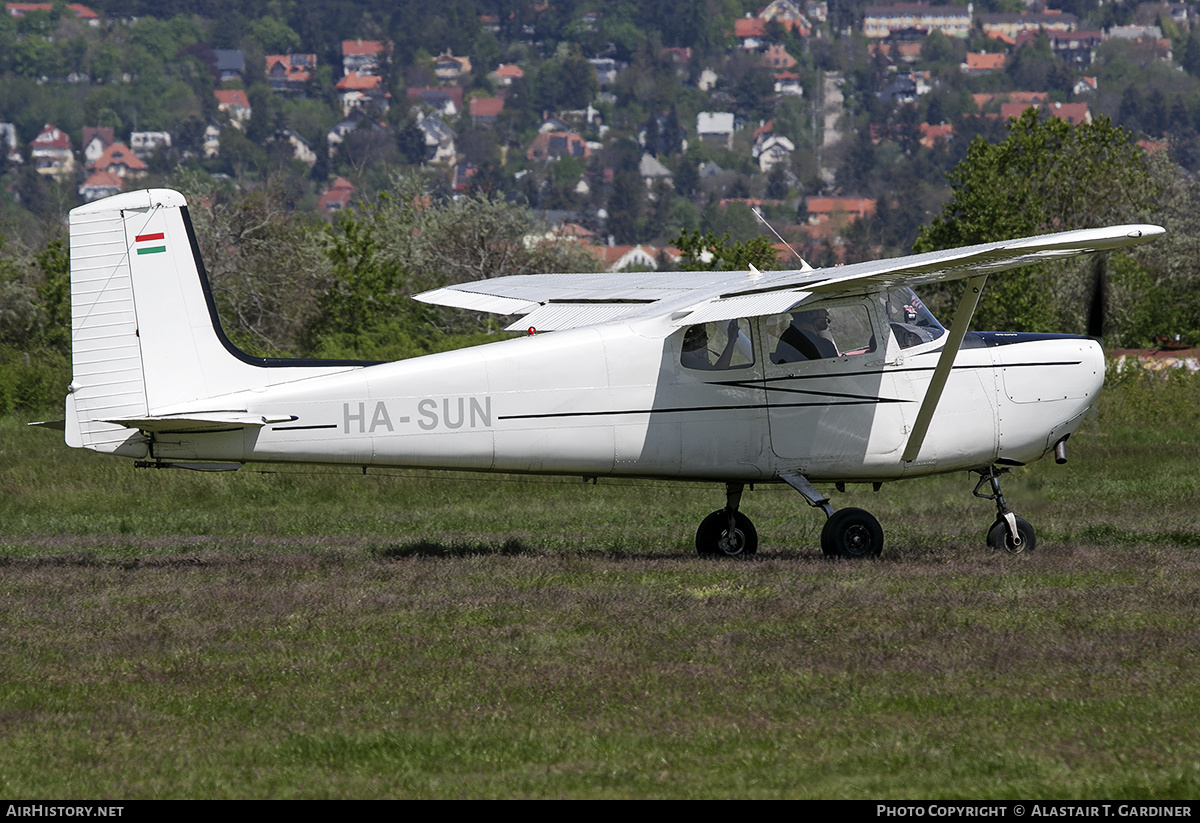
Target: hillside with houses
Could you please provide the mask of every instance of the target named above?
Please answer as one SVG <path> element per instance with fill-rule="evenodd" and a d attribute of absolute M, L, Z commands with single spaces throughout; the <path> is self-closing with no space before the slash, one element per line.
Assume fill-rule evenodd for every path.
<path fill-rule="evenodd" d="M 667 269 L 696 264 L 678 241 L 686 229 L 741 242 L 769 238 L 778 266 L 831 265 L 905 253 L 951 198 L 950 173 L 976 142 L 999 144 L 1015 118 L 1032 108 L 1042 120 L 1071 124 L 1114 123 L 1154 161 L 1176 204 L 1190 202 L 1192 174 L 1200 167 L 1200 40 L 1193 7 L 1185 4 L 1051 0 L 1055 5 L 1004 0 L 965 5 L 828 3 L 823 0 L 673 0 L 665 3 L 448 0 L 209 4 L 105 0 L 92 4 L 8 3 L 0 25 L 0 233 L 4 238 L 0 344 L 21 345 L 56 314 L 44 304 L 64 236 L 64 215 L 75 205 L 140 187 L 181 188 L 195 203 L 219 303 L 246 332 L 239 342 L 279 353 L 315 350 L 332 294 L 344 294 L 357 255 L 378 255 L 372 233 L 401 190 L 420 189 L 408 205 L 431 216 L 403 218 L 401 231 L 427 232 L 432 216 L 484 203 L 505 209 L 504 242 L 524 245 L 533 260 L 577 270 Z M 1123 343 L 1141 345 L 1160 333 L 1200 335 L 1200 306 L 1169 296 L 1193 263 L 1123 286 L 1141 302 L 1121 306 Z M 397 250 L 390 279 L 414 265 Z M 383 279 L 396 294 L 411 293 L 411 283 Z M 566 255 L 535 256 L 547 244 Z"/>
<path fill-rule="evenodd" d="M 685 22 L 629 3 L 456 3 L 442 14 L 418 2 L 384 13 L 381 4 L 345 3 L 338 23 L 311 37 L 312 19 L 253 17 L 253 5 L 218 20 L 197 16 L 186 2 L 151 9 L 129 4 L 7 4 L 0 31 L 7 91 L 0 93 L 0 134 L 8 146 L 3 170 L 10 207 L 40 213 L 137 187 L 166 184 L 183 169 L 249 185 L 271 176 L 291 177 L 296 206 L 331 218 L 357 201 L 372 198 L 404 169 L 424 169 L 446 197 L 482 190 L 526 203 L 555 227 L 582 226 L 592 244 L 626 251 L 597 251 L 597 259 L 650 266 L 670 262 L 669 240 L 687 225 L 745 238 L 765 231 L 751 211 L 760 211 L 795 250 L 820 263 L 902 251 L 947 196 L 946 174 L 976 136 L 997 141 L 1007 120 L 1031 106 L 1075 124 L 1106 115 L 1188 170 L 1198 166 L 1200 44 L 1192 32 L 1193 9 L 1183 4 L 1116 4 L 1074 7 L 900 4 L 831 10 L 821 0 L 775 0 L 765 5 L 724 1 L 704 20 L 696 3 L 679 3 Z M 403 27 L 408 14 L 455 18 L 457 26 Z"/>

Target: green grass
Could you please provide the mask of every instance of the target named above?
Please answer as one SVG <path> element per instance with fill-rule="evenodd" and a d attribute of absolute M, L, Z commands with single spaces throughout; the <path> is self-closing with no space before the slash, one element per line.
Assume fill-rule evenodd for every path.
<path fill-rule="evenodd" d="M 0 421 L 0 791 L 9 797 L 550 797 L 1191 798 L 1200 793 L 1196 648 L 1200 643 L 1199 423 L 1196 379 L 1159 382 L 1139 377 L 1113 380 L 1099 419 L 1073 439 L 1066 467 L 1044 461 L 1005 480 L 1005 497 L 1038 531 L 1039 551 L 1014 558 L 983 547 L 993 504 L 970 497 L 975 477 L 961 474 L 850 490 L 834 503 L 863 506 L 879 516 L 889 538 L 881 561 L 826 562 L 817 547 L 822 517 L 788 489 L 760 486 L 742 500 L 760 535 L 759 557 L 738 563 L 696 558 L 691 540 L 700 518 L 723 503 L 722 489 L 710 485 L 481 477 L 458 474 L 307 471 L 223 474 L 134 470 L 129 462 L 68 450 L 55 434 Z"/>

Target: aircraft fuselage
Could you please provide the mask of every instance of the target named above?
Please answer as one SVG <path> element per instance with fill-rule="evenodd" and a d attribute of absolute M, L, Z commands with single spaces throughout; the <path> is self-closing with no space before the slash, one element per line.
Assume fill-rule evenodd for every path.
<path fill-rule="evenodd" d="M 222 432 L 157 432 L 148 448 L 156 459 L 274 462 L 330 462 L 354 465 L 448 468 L 488 471 L 764 481 L 792 471 L 818 481 L 879 480 L 1036 460 L 1076 429 L 1095 400 L 1103 379 L 1103 356 L 1097 343 L 1080 337 L 971 334 L 958 355 L 946 391 L 917 459 L 907 464 L 900 456 L 941 349 L 937 340 L 902 351 L 880 323 L 875 330 L 888 344 L 868 353 L 776 365 L 765 345 L 769 317 L 746 322 L 753 361 L 735 369 L 712 370 L 681 367 L 683 332 L 660 323 L 616 324 L 535 335 L 479 347 L 362 368 L 209 399 L 210 408 L 293 415 L 289 422 Z"/>

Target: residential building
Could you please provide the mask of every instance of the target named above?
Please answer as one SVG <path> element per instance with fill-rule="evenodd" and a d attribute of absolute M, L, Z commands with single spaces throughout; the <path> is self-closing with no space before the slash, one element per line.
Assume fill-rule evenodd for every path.
<path fill-rule="evenodd" d="M 220 82 L 234 81 L 243 79 L 245 68 L 245 61 L 244 54 L 241 50 L 229 49 L 215 49 L 216 67 Z"/>
<path fill-rule="evenodd" d="M 1047 10 L 1043 12 L 1002 13 L 978 14 L 977 18 L 985 35 L 1013 43 L 1022 32 L 1071 32 L 1077 28 L 1078 21 L 1075 15 L 1055 10 Z"/>
<path fill-rule="evenodd" d="M 794 143 L 783 135 L 770 134 L 758 145 L 756 154 L 761 172 L 767 174 L 777 165 L 788 162 L 795 149 Z"/>
<path fill-rule="evenodd" d="M 339 80 L 336 84 L 344 115 L 348 115 L 351 110 L 373 106 L 380 112 L 388 111 L 390 100 L 390 94 L 384 87 L 381 76 L 371 75 L 360 75 L 355 72 L 349 72 Z"/>
<path fill-rule="evenodd" d="M 58 177 L 64 177 L 73 173 L 75 166 L 74 154 L 68 136 L 58 128 L 50 124 L 46 124 L 41 132 L 31 142 L 32 160 L 38 173 Z"/>
<path fill-rule="evenodd" d="M 318 209 L 322 214 L 331 215 L 347 209 L 351 206 L 357 189 L 343 177 L 338 177 L 318 199 Z"/>
<path fill-rule="evenodd" d="M 342 42 L 343 68 L 343 73 L 348 74 L 352 72 L 359 75 L 378 75 L 389 58 L 391 51 L 391 43 L 379 41 L 348 40 Z"/>
<path fill-rule="evenodd" d="M 267 82 L 275 92 L 303 93 L 317 66 L 316 54 L 279 54 L 265 56 Z"/>
<path fill-rule="evenodd" d="M 107 147 L 98 159 L 89 166 L 89 171 L 103 171 L 121 178 L 135 178 L 143 176 L 148 172 L 148 166 L 123 142 L 117 142 Z"/>
<path fill-rule="evenodd" d="M 294 159 L 311 167 L 315 165 L 317 160 L 317 154 L 306 140 L 298 133 L 290 128 L 285 128 L 274 137 L 272 142 L 285 143 L 289 146 Z"/>
<path fill-rule="evenodd" d="M 50 3 L 5 3 L 6 10 L 11 17 L 20 19 L 32 11 L 53 11 L 54 5 Z M 100 25 L 99 15 L 93 10 L 86 6 L 76 3 L 66 4 L 66 9 L 72 12 L 78 20 L 82 21 L 94 28 Z"/>
<path fill-rule="evenodd" d="M 170 133 L 165 131 L 131 131 L 129 145 L 135 155 L 143 160 L 161 148 L 168 149 L 173 145 Z"/>
<path fill-rule="evenodd" d="M 490 75 L 497 84 L 508 88 L 516 80 L 524 78 L 524 72 L 518 65 L 512 64 L 502 64 Z"/>
<path fill-rule="evenodd" d="M 540 133 L 534 140 L 526 154 L 528 160 L 538 162 L 556 161 L 562 157 L 585 158 L 590 156 L 590 150 L 583 138 L 576 132 L 558 132 Z"/>
<path fill-rule="evenodd" d="M 106 148 L 115 142 L 115 136 L 113 127 L 84 127 L 82 132 L 83 152 L 85 166 L 90 167 L 103 153 Z"/>
<path fill-rule="evenodd" d="M 671 182 L 673 178 L 671 171 L 664 166 L 658 159 L 649 154 L 643 154 L 639 164 L 639 173 L 648 188 L 652 187 L 656 182 L 661 181 Z"/>
<path fill-rule="evenodd" d="M 1002 105 L 1000 109 L 1000 117 L 1006 121 L 1011 118 L 1018 118 L 1030 107 L 1038 109 L 1039 113 L 1044 113 L 1067 122 L 1072 125 L 1079 125 L 1092 122 L 1092 118 L 1089 103 L 1061 103 L 1057 102 L 1033 103 L 1010 102 Z"/>
<path fill-rule="evenodd" d="M 448 50 L 434 58 L 434 70 L 439 82 L 456 83 L 465 75 L 469 74 L 473 68 L 469 57 L 456 57 Z"/>
<path fill-rule="evenodd" d="M 426 149 L 426 158 L 428 162 L 437 163 L 449 163 L 454 161 L 457 156 L 455 140 L 457 134 L 445 124 L 437 114 L 429 114 L 419 118 L 416 125 L 423 132 Z"/>
<path fill-rule="evenodd" d="M 966 54 L 966 61 L 960 66 L 963 72 L 971 76 L 1001 71 L 1005 68 L 1007 57 L 1005 53 L 969 53 Z"/>
<path fill-rule="evenodd" d="M 700 112 L 697 116 L 697 134 L 702 141 L 720 144 L 731 150 L 735 123 L 733 112 Z"/>
<path fill-rule="evenodd" d="M 966 38 L 971 30 L 973 8 L 970 3 L 966 7 L 956 6 L 932 6 L 926 3 L 898 3 L 891 6 L 872 6 L 864 9 L 863 32 L 868 39 L 885 39 L 895 31 L 915 30 L 927 33 L 938 30 L 950 36 Z"/>
<path fill-rule="evenodd" d="M 806 198 L 806 207 L 809 223 L 815 225 L 830 223 L 841 225 L 849 225 L 857 220 L 874 214 L 876 209 L 876 200 L 868 198 L 844 197 L 821 197 L 811 196 Z"/>
<path fill-rule="evenodd" d="M 14 123 L 0 123 L 0 150 L 6 151 L 7 160 L 10 165 L 15 164 L 19 164 L 23 162 L 19 148 L 19 142 L 16 128 Z"/>
<path fill-rule="evenodd" d="M 803 97 L 803 88 L 800 82 L 800 76 L 792 72 L 781 72 L 774 75 L 774 92 L 783 96 Z"/>
<path fill-rule="evenodd" d="M 498 116 L 504 110 L 504 97 L 479 97 L 470 99 L 469 111 L 472 122 L 478 125 L 489 125 L 494 124 Z"/>
<path fill-rule="evenodd" d="M 252 111 L 245 91 L 240 89 L 218 89 L 213 92 L 218 102 L 218 110 L 228 114 L 233 125 L 237 128 L 242 129 L 251 116 Z"/>
<path fill-rule="evenodd" d="M 417 101 L 446 117 L 456 117 L 463 109 L 463 88 L 456 87 L 415 87 L 406 89 L 406 96 L 411 101 Z"/>
<path fill-rule="evenodd" d="M 118 176 L 109 172 L 99 171 L 89 176 L 77 191 L 86 202 L 90 202 L 117 194 L 125 190 L 124 181 Z"/>

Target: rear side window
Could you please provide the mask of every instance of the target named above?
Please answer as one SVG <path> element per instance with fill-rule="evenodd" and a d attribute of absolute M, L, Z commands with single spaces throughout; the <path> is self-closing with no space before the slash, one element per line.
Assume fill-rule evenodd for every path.
<path fill-rule="evenodd" d="M 740 319 L 693 325 L 684 331 L 681 353 L 681 364 L 686 368 L 697 370 L 722 370 L 748 368 L 754 364 L 754 353 L 751 336 L 751 327 L 748 320 Z"/>

